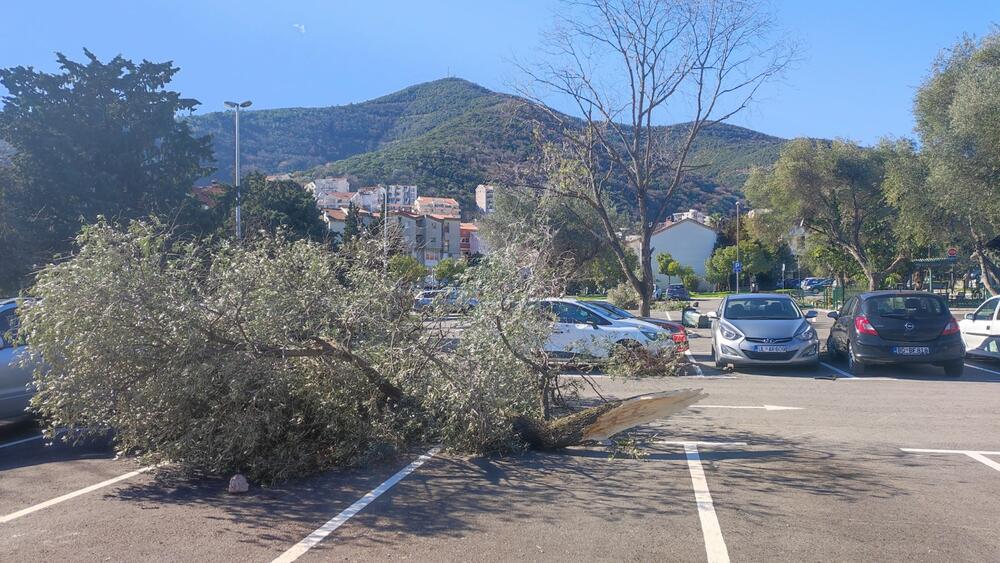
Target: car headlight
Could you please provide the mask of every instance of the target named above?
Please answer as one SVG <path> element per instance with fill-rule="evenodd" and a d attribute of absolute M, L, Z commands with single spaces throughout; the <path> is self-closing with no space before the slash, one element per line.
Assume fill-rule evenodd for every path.
<path fill-rule="evenodd" d="M 727 340 L 734 341 L 743 338 L 743 334 L 733 326 L 727 323 L 723 322 L 720 325 L 720 332 L 723 338 Z"/>
<path fill-rule="evenodd" d="M 647 339 L 651 341 L 655 341 L 659 339 L 660 335 L 661 334 L 657 332 L 645 331 L 641 331 L 641 332 Z"/>
<path fill-rule="evenodd" d="M 795 337 L 800 340 L 805 341 L 809 341 L 814 339 L 817 337 L 817 333 L 811 324 L 807 320 L 796 334 Z"/>

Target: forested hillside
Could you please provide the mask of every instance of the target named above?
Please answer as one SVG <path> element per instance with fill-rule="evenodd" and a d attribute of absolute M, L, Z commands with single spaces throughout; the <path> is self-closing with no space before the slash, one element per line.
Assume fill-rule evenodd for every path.
<path fill-rule="evenodd" d="M 241 116 L 241 158 L 245 171 L 254 169 L 269 173 L 292 172 L 301 180 L 332 174 L 351 174 L 370 182 L 405 182 L 419 184 L 423 195 L 446 195 L 458 198 L 466 209 L 472 205 L 474 186 L 494 177 L 498 163 L 517 162 L 533 154 L 532 128 L 540 125 L 542 135 L 551 135 L 543 111 L 532 111 L 512 96 L 491 91 L 464 80 L 451 78 L 417 85 L 371 101 L 343 106 L 249 111 Z M 774 162 L 785 140 L 735 126 L 721 125 L 703 131 L 691 159 L 697 168 L 670 206 L 679 209 L 696 206 L 712 211 L 730 209 L 750 167 Z M 216 178 L 230 179 L 232 171 L 232 116 L 221 112 L 189 118 L 196 134 L 211 134 L 217 161 Z"/>

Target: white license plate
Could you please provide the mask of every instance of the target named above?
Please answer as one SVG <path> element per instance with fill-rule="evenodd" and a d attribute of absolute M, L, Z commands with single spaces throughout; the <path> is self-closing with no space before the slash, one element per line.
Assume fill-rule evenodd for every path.
<path fill-rule="evenodd" d="M 764 345 L 759 345 L 755 347 L 755 351 L 760 352 L 786 352 L 788 347 L 784 346 Z"/>
<path fill-rule="evenodd" d="M 905 355 L 909 356 L 916 355 L 930 355 L 930 347 L 894 347 L 893 352 L 897 355 Z"/>

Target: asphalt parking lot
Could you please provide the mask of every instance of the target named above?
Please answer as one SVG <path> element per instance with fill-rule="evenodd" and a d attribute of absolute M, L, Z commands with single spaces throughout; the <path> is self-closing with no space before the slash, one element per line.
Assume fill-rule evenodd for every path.
<path fill-rule="evenodd" d="M 1000 363 L 970 362 L 962 379 L 945 378 L 938 367 L 875 368 L 863 377 L 849 377 L 841 363 L 826 362 L 817 369 L 761 369 L 721 372 L 710 365 L 707 329 L 691 334 L 691 352 L 704 375 L 645 381 L 596 380 L 602 394 L 620 397 L 673 388 L 701 387 L 711 396 L 683 414 L 638 429 L 648 455 L 645 459 L 612 458 L 603 446 L 491 459 L 466 459 L 440 454 L 419 459 L 420 451 L 392 466 L 332 472 L 239 496 L 226 494 L 223 479 L 183 480 L 162 472 L 145 471 L 129 459 L 116 459 L 104 443 L 78 447 L 44 443 L 30 424 L 0 428 L 0 561 L 266 561 L 387 560 L 450 561 L 567 560 L 774 561 L 1000 561 Z M 830 324 L 822 316 L 816 323 L 823 340 Z"/>

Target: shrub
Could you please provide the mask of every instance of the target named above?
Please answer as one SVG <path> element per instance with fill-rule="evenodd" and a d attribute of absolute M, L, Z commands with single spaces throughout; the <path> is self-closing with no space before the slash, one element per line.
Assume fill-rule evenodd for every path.
<path fill-rule="evenodd" d="M 609 301 L 618 307 L 625 309 L 637 309 L 640 304 L 639 295 L 631 285 L 627 282 L 623 282 L 608 291 L 607 296 Z"/>
<path fill-rule="evenodd" d="M 691 292 L 697 291 L 699 289 L 701 282 L 701 278 L 692 272 L 687 274 L 682 277 L 682 282 L 686 289 Z"/>

